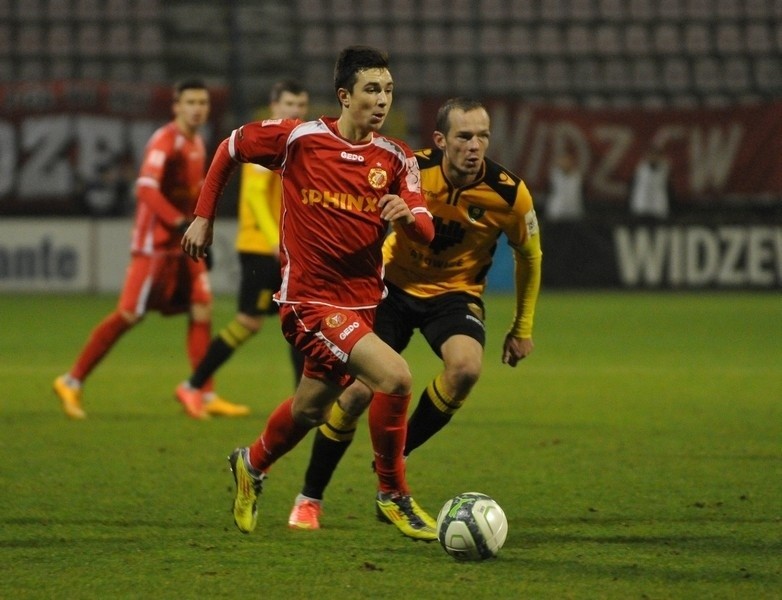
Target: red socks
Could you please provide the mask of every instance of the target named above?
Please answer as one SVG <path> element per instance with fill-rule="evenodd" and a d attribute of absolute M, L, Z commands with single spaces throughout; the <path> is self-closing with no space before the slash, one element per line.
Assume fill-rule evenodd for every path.
<path fill-rule="evenodd" d="M 295 422 L 292 416 L 292 406 L 293 398 L 288 398 L 272 412 L 261 435 L 250 447 L 249 452 L 250 464 L 255 468 L 263 472 L 267 471 L 276 460 L 296 446 L 305 436 L 310 429 Z"/>
<path fill-rule="evenodd" d="M 195 371 L 201 361 L 206 354 L 211 342 L 211 321 L 195 321 L 190 318 L 188 322 L 187 341 L 187 351 L 191 368 Z M 205 391 L 211 391 L 213 387 L 212 377 L 204 383 L 201 389 Z"/>
<path fill-rule="evenodd" d="M 83 381 L 104 357 L 118 340 L 132 325 L 123 318 L 119 312 L 114 312 L 109 315 L 93 329 L 87 341 L 70 373 L 73 378 Z"/>
<path fill-rule="evenodd" d="M 411 398 L 410 394 L 403 395 L 387 394 L 376 391 L 369 408 L 368 418 L 375 459 L 375 469 L 378 476 L 380 491 L 385 492 L 398 492 L 404 494 L 409 494 L 406 481 L 403 453 L 406 436 L 406 419 L 407 409 Z"/>

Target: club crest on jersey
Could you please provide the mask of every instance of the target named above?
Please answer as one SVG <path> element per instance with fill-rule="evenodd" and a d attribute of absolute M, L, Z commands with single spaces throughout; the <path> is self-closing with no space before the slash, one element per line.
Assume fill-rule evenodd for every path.
<path fill-rule="evenodd" d="M 324 319 L 324 323 L 326 327 L 331 329 L 336 328 L 340 326 L 346 322 L 347 318 L 345 314 L 341 313 L 333 313 Z"/>
<path fill-rule="evenodd" d="M 479 219 L 485 214 L 486 210 L 480 206 L 470 205 L 467 210 L 469 218 L 471 222 L 475 222 Z"/>
<path fill-rule="evenodd" d="M 369 170 L 368 175 L 368 182 L 372 188 L 377 189 L 382 189 L 386 187 L 388 180 L 388 175 L 386 171 L 382 168 L 378 167 L 374 167 Z"/>

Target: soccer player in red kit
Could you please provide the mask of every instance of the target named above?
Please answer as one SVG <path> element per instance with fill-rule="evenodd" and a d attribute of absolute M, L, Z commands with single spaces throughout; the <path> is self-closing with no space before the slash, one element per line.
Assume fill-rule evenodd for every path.
<path fill-rule="evenodd" d="M 268 469 L 312 428 L 324 422 L 340 392 L 356 378 L 375 392 L 369 410 L 369 422 L 379 484 L 376 504 L 379 517 L 395 524 L 404 534 L 415 539 L 436 540 L 435 521 L 411 498 L 404 473 L 405 422 L 412 381 L 406 361 L 372 332 L 375 308 L 385 293 L 382 277 L 382 244 L 389 222 L 400 233 L 425 244 L 433 239 L 435 229 L 420 191 L 420 176 L 413 152 L 403 143 L 378 134 L 392 104 L 393 82 L 385 53 L 366 46 L 351 46 L 341 51 L 334 70 L 334 87 L 341 109 L 339 118 L 322 118 L 315 121 L 271 120 L 243 125 L 221 144 L 211 165 L 195 212 L 196 217 L 182 240 L 183 250 L 198 260 L 211 242 L 216 204 L 235 166 L 241 162 L 253 162 L 280 171 L 283 187 L 280 251 L 283 284 L 277 295 L 282 329 L 287 340 L 305 355 L 304 374 L 294 395 L 275 408 L 259 438 L 249 448 L 237 448 L 229 458 L 236 485 L 233 513 L 237 528 L 246 533 L 256 528 L 257 498 Z"/>
<path fill-rule="evenodd" d="M 201 80 L 185 80 L 174 87 L 173 107 L 174 119 L 156 131 L 148 142 L 136 184 L 137 206 L 131 241 L 131 259 L 117 308 L 97 325 L 69 372 L 55 379 L 53 386 L 61 401 L 65 414 L 72 419 L 86 418 L 81 401 L 81 390 L 83 382 L 125 332 L 138 323 L 148 310 L 156 310 L 167 316 L 189 311 L 187 346 L 190 362 L 194 367 L 205 353 L 211 337 L 211 293 L 206 269 L 203 263 L 195 263 L 182 256 L 180 245 L 181 236 L 190 221 L 203 181 L 206 163 L 206 151 L 199 129 L 207 120 L 210 107 L 209 92 Z M 204 406 L 185 406 L 186 413 L 200 419 L 206 415 Z"/>

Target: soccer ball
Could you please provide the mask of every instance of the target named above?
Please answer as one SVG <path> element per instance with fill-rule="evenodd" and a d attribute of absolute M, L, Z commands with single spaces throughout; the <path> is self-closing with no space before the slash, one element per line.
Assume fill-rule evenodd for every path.
<path fill-rule="evenodd" d="M 466 492 L 456 496 L 445 503 L 439 513 L 437 520 L 437 529 L 438 539 L 446 552 L 458 560 L 477 561 L 495 557 L 505 542 L 508 530 L 507 518 L 498 503 L 487 495 L 476 492 Z"/>

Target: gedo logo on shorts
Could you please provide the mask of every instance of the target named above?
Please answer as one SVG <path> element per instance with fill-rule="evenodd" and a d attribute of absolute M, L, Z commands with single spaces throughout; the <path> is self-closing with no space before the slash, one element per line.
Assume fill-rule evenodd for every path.
<path fill-rule="evenodd" d="M 344 340 L 355 330 L 359 328 L 359 321 L 354 321 L 343 330 L 339 335 L 340 340 Z"/>

